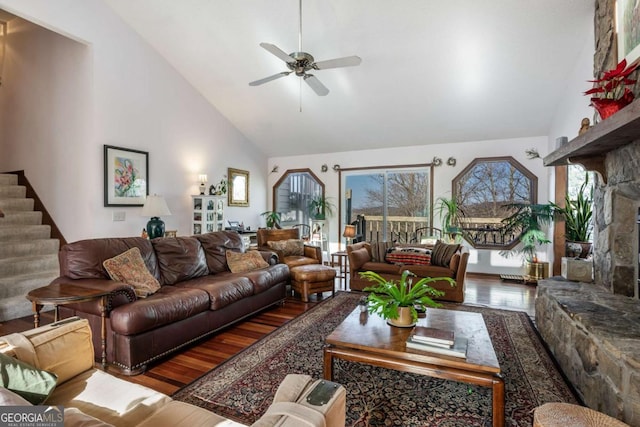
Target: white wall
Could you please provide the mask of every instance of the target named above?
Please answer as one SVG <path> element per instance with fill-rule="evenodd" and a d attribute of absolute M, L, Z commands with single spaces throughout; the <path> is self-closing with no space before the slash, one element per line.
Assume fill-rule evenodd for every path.
<path fill-rule="evenodd" d="M 167 229 L 177 229 L 180 236 L 190 234 L 190 195 L 198 193 L 197 174 L 206 173 L 213 184 L 220 181 L 229 166 L 250 171 L 250 208 L 227 208 L 227 218 L 241 221 L 250 226 L 257 226 L 260 212 L 266 211 L 266 157 L 254 146 L 113 12 L 99 0 L 72 1 L 68 0 L 0 0 L 0 7 L 23 18 L 10 21 L 8 52 L 0 95 L 0 171 L 23 170 L 68 241 L 94 237 L 139 235 L 147 220 L 140 216 L 140 207 L 110 208 L 103 207 L 103 144 L 149 151 L 149 192 L 164 195 L 173 215 L 164 218 Z M 113 211 L 126 211 L 126 221 L 112 222 Z"/>
<path fill-rule="evenodd" d="M 457 175 L 475 158 L 501 156 L 512 156 L 538 177 L 538 201 L 545 202 L 549 201 L 548 169 L 543 166 L 541 158 L 529 160 L 525 153 L 525 149 L 536 148 L 542 156 L 547 150 L 548 137 L 538 137 L 501 140 L 464 142 L 453 144 L 443 144 L 394 148 L 352 152 L 344 152 L 304 156 L 279 157 L 269 158 L 268 169 L 278 166 L 278 172 L 269 174 L 268 183 L 270 188 L 288 169 L 309 168 L 324 182 L 326 195 L 337 202 L 341 195 L 338 186 L 339 174 L 331 169 L 335 163 L 344 168 L 430 163 L 435 156 L 442 158 L 445 164 L 436 168 L 434 174 L 434 200 L 440 196 L 451 197 L 451 181 Z M 472 249 L 468 271 L 498 274 L 521 274 L 520 260 L 501 257 L 497 251 Z M 338 229 L 338 214 L 330 220 L 330 239 L 332 251 L 338 249 L 342 231 Z M 457 162 L 455 167 L 447 166 L 445 161 L 450 157 L 455 157 Z M 321 167 L 324 163 L 329 166 L 329 172 L 321 173 Z M 272 208 L 271 194 L 269 194 L 269 209 Z M 438 227 L 438 218 L 434 218 L 434 225 Z M 546 254 L 541 254 L 541 259 L 545 260 Z"/>

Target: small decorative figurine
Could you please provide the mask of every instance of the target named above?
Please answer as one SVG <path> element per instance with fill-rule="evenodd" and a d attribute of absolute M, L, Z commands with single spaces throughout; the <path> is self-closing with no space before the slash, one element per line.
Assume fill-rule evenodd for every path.
<path fill-rule="evenodd" d="M 143 228 L 142 230 L 141 237 L 144 238 L 148 238 L 148 235 L 146 229 Z"/>
<path fill-rule="evenodd" d="M 590 126 L 590 119 L 588 118 L 583 118 L 581 122 L 581 126 L 579 130 L 578 135 L 582 135 L 584 133 L 589 130 Z"/>

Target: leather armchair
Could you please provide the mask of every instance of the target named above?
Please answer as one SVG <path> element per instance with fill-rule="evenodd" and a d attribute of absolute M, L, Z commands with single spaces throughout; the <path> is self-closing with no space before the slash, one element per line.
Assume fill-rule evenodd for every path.
<path fill-rule="evenodd" d="M 272 241 L 279 241 L 293 239 L 300 239 L 300 230 L 295 227 L 290 229 L 257 229 L 257 240 L 258 250 L 275 252 L 278 256 L 279 262 L 285 264 L 290 268 L 301 265 L 314 264 L 322 264 L 322 251 L 320 247 L 311 245 L 304 243 L 304 251 L 303 255 L 290 255 L 274 249 L 270 247 L 267 242 Z"/>

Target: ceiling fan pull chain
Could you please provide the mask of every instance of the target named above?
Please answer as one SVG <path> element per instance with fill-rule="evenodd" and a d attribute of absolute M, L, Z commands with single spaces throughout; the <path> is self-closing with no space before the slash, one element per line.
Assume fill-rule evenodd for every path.
<path fill-rule="evenodd" d="M 299 112 L 302 112 L 302 78 L 300 78 L 299 81 Z"/>

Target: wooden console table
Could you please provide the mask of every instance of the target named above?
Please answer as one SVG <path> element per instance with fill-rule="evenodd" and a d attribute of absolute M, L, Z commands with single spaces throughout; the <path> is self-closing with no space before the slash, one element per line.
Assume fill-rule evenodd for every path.
<path fill-rule="evenodd" d="M 91 289 L 67 283 L 56 283 L 30 291 L 26 296 L 32 303 L 34 315 L 34 326 L 37 328 L 40 324 L 40 312 L 44 305 L 53 305 L 55 309 L 54 321 L 59 321 L 59 312 L 58 307 L 61 305 L 100 300 L 101 328 L 101 362 L 103 370 L 107 369 L 106 355 L 106 317 L 107 299 L 111 291 L 103 289 Z"/>

